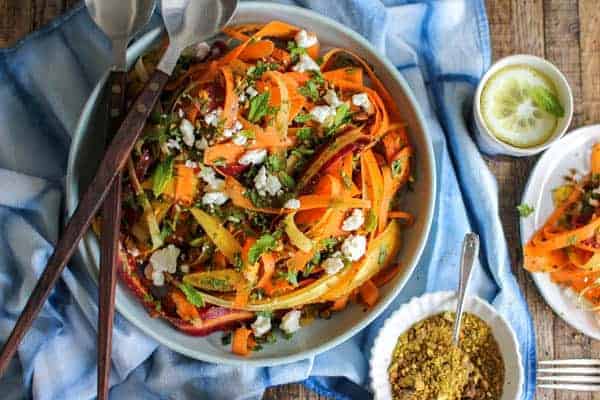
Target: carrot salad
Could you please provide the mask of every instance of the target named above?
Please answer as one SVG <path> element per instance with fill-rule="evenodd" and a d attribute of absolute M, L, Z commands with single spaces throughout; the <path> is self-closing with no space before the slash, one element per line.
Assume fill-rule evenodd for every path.
<path fill-rule="evenodd" d="M 121 276 L 153 316 L 164 318 L 186 333 L 201 336 L 217 330 L 233 331 L 223 337 L 237 355 L 246 355 L 277 339 L 277 331 L 287 337 L 317 317 L 328 317 L 354 301 L 369 309 L 378 302 L 379 288 L 394 278 L 401 268 L 396 260 L 402 227 L 411 223 L 413 217 L 399 207 L 403 189 L 410 185 L 413 150 L 393 99 L 368 64 L 351 51 L 335 48 L 322 53 L 317 35 L 275 20 L 263 25 L 251 24 L 226 28 L 226 39 L 188 49 L 180 61 L 131 156 L 123 186 L 122 259 Z M 135 95 L 153 69 L 164 46 L 140 59 L 130 74 L 131 90 Z"/>
<path fill-rule="evenodd" d="M 591 157 L 591 172 L 578 180 L 575 176 L 566 177 L 566 183 L 553 191 L 555 209 L 543 226 L 537 231 L 524 248 L 525 268 L 532 272 L 548 272 L 553 281 L 570 288 L 579 294 L 579 298 L 593 310 L 600 310 L 600 143 L 593 145 Z"/>

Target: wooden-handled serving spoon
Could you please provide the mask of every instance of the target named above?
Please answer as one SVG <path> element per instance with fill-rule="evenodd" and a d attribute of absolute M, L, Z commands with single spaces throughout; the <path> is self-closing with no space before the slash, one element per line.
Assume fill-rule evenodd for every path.
<path fill-rule="evenodd" d="M 109 117 L 108 130 L 105 134 L 108 146 L 123 119 L 125 112 L 125 96 L 127 72 L 126 57 L 127 44 L 148 22 L 155 8 L 155 0 L 86 0 L 85 4 L 91 18 L 110 40 L 112 49 L 112 66 L 106 85 L 110 95 L 107 113 Z M 97 396 L 98 400 L 106 400 L 108 396 L 112 346 L 112 335 L 114 315 L 114 305 L 121 212 L 121 174 L 119 174 L 113 183 L 102 207 L 101 245 L 99 279 L 98 333 L 97 347 L 98 351 Z"/>
<path fill-rule="evenodd" d="M 107 150 L 92 181 L 83 195 L 77 208 L 71 217 L 28 301 L 0 354 L 0 376 L 4 373 L 19 344 L 35 319 L 80 240 L 89 227 L 94 217 L 111 189 L 113 183 L 123 168 L 146 122 L 178 60 L 183 49 L 196 43 L 207 40 L 221 30 L 231 19 L 237 7 L 238 0 L 162 0 L 162 14 L 170 41 L 169 45 L 159 64 L 143 90 L 132 106 Z"/>

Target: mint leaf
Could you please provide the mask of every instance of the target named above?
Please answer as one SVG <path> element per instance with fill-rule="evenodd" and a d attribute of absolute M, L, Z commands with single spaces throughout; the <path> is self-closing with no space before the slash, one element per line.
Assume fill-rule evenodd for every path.
<path fill-rule="evenodd" d="M 310 114 L 306 113 L 299 113 L 294 119 L 295 122 L 300 123 L 304 123 L 310 121 L 312 117 L 311 116 Z"/>
<path fill-rule="evenodd" d="M 562 118 L 565 114 L 565 110 L 557 97 L 554 93 L 547 88 L 543 86 L 535 86 L 530 89 L 530 94 L 534 102 L 541 108 L 545 111 L 554 116 L 558 118 Z"/>
<path fill-rule="evenodd" d="M 248 253 L 248 260 L 250 264 L 255 264 L 263 253 L 274 250 L 277 244 L 276 240 L 273 236 L 269 234 L 265 234 L 260 237 L 251 247 Z"/>
<path fill-rule="evenodd" d="M 153 192 L 155 197 L 160 196 L 164 190 L 167 184 L 173 177 L 173 158 L 169 157 L 164 161 L 157 166 L 154 172 L 152 177 L 153 187 Z"/>
<path fill-rule="evenodd" d="M 310 140 L 312 136 L 312 128 L 308 127 L 303 127 L 299 129 L 298 129 L 296 133 L 296 136 L 299 140 L 306 141 Z"/>
<path fill-rule="evenodd" d="M 197 307 L 204 307 L 204 300 L 202 294 L 198 291 L 192 286 L 188 283 L 180 283 L 179 286 L 180 290 L 184 293 L 188 301 L 193 305 Z"/>
<path fill-rule="evenodd" d="M 287 44 L 287 49 L 289 50 L 291 58 L 292 58 L 292 62 L 297 62 L 301 54 L 306 54 L 306 49 L 297 45 L 298 44 L 294 41 L 289 41 Z"/>
<path fill-rule="evenodd" d="M 250 100 L 250 108 L 248 116 L 248 121 L 255 123 L 259 122 L 261 118 L 268 114 L 269 106 L 270 92 L 264 92 L 257 95 Z"/>
<path fill-rule="evenodd" d="M 345 102 L 336 108 L 336 113 L 333 121 L 331 125 L 326 129 L 325 134 L 326 136 L 330 136 L 336 133 L 339 128 L 346 123 L 350 121 L 351 116 L 350 111 L 350 107 Z"/>
<path fill-rule="evenodd" d="M 527 204 L 521 204 L 516 207 L 521 217 L 527 217 L 533 213 L 534 212 L 534 208 Z"/>

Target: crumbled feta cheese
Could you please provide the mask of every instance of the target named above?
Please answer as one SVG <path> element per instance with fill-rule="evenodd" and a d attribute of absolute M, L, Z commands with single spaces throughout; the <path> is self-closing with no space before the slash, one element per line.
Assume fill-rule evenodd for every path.
<path fill-rule="evenodd" d="M 176 139 L 171 138 L 167 140 L 166 145 L 168 149 L 175 149 L 180 150 L 181 148 L 178 140 Z"/>
<path fill-rule="evenodd" d="M 191 160 L 187 160 L 185 161 L 185 165 L 187 168 L 191 168 L 194 169 L 198 167 L 198 163 Z"/>
<path fill-rule="evenodd" d="M 207 125 L 216 127 L 217 126 L 218 126 L 222 109 L 218 108 L 219 109 L 213 110 L 211 111 L 204 116 L 204 121 Z"/>
<path fill-rule="evenodd" d="M 336 273 L 340 271 L 340 270 L 344 268 L 344 263 L 342 258 L 342 254 L 338 251 L 333 254 L 324 261 L 322 265 L 327 274 L 331 275 Z"/>
<path fill-rule="evenodd" d="M 335 91 L 331 89 L 328 89 L 323 98 L 327 103 L 330 107 L 336 108 L 342 104 L 344 103 L 339 100 L 339 99 Z"/>
<path fill-rule="evenodd" d="M 360 259 L 365 253 L 366 249 L 366 240 L 365 236 L 361 235 L 349 235 L 342 244 L 341 249 L 344 256 L 350 261 L 356 261 Z"/>
<path fill-rule="evenodd" d="M 260 315 L 258 315 L 256 319 L 251 325 L 251 327 L 253 331 L 255 337 L 260 337 L 262 336 L 271 330 L 271 319 L 267 317 Z"/>
<path fill-rule="evenodd" d="M 301 312 L 297 310 L 291 310 L 285 314 L 282 318 L 281 322 L 280 327 L 285 333 L 290 334 L 295 332 L 299 330 L 301 326 L 300 327 L 299 321 L 300 323 Z"/>
<path fill-rule="evenodd" d="M 240 122 L 236 120 L 231 128 L 228 128 L 224 129 L 223 135 L 226 137 L 230 137 L 234 135 L 236 133 L 242 130 L 243 126 Z"/>
<path fill-rule="evenodd" d="M 247 99 L 247 97 L 245 93 L 241 93 L 238 97 L 238 103 L 244 103 Z"/>
<path fill-rule="evenodd" d="M 301 31 L 297 32 L 294 38 L 296 42 L 296 43 L 299 47 L 306 48 L 312 47 L 314 45 L 318 42 L 317 36 L 313 33 L 309 33 L 305 30 L 299 30 Z"/>
<path fill-rule="evenodd" d="M 313 120 L 321 124 L 328 123 L 331 119 L 335 117 L 335 112 L 336 114 L 335 108 L 328 106 L 322 105 L 324 106 L 316 106 L 309 112 Z"/>
<path fill-rule="evenodd" d="M 297 72 L 316 71 L 320 71 L 320 67 L 319 66 L 311 57 L 306 54 L 301 54 L 303 55 L 300 55 L 298 63 L 295 64 L 292 68 L 292 70 Z"/>
<path fill-rule="evenodd" d="M 191 147 L 194 145 L 195 139 L 194 131 L 194 127 L 190 121 L 186 119 L 182 119 L 179 128 L 182 135 L 183 142 L 189 147 Z"/>
<path fill-rule="evenodd" d="M 189 273 L 190 269 L 190 266 L 187 264 L 181 264 L 179 268 L 181 272 L 185 274 Z"/>
<path fill-rule="evenodd" d="M 343 231 L 354 231 L 360 228 L 364 223 L 364 212 L 360 209 L 354 209 L 351 215 L 349 216 L 343 221 L 342 228 Z"/>
<path fill-rule="evenodd" d="M 204 150 L 208 147 L 208 143 L 205 137 L 201 137 L 200 139 L 196 140 L 195 145 L 195 147 L 199 150 Z"/>
<path fill-rule="evenodd" d="M 134 246 L 132 246 L 127 249 L 129 254 L 133 257 L 138 257 L 140 254 L 140 252 L 138 248 Z"/>
<path fill-rule="evenodd" d="M 250 86 L 248 88 L 247 86 L 245 93 L 251 98 L 256 97 L 254 96 L 258 95 L 258 92 L 254 87 Z"/>
<path fill-rule="evenodd" d="M 154 286 L 163 286 L 164 284 L 165 279 L 164 278 L 164 273 L 159 271 L 154 271 L 151 276 L 152 280 Z"/>
<path fill-rule="evenodd" d="M 210 46 L 205 42 L 200 42 L 202 43 L 198 43 L 195 47 L 195 56 L 200 59 L 203 59 L 208 56 L 208 55 L 210 51 Z"/>
<path fill-rule="evenodd" d="M 209 205 L 218 205 L 218 206 L 222 205 L 226 202 L 227 202 L 229 198 L 225 193 L 221 192 L 208 192 L 203 195 L 202 200 L 202 204 Z"/>
<path fill-rule="evenodd" d="M 184 118 L 185 114 L 183 110 L 184 109 L 179 108 L 177 112 L 179 117 L 180 118 Z"/>
<path fill-rule="evenodd" d="M 247 151 L 238 161 L 239 164 L 244 165 L 256 165 L 260 164 L 264 162 L 267 156 L 267 149 L 255 149 Z"/>
<path fill-rule="evenodd" d="M 288 200 L 287 200 L 284 205 L 284 208 L 291 209 L 295 209 L 293 210 L 299 209 L 301 205 L 299 200 L 295 198 L 293 198 Z"/>
<path fill-rule="evenodd" d="M 281 193 L 282 186 L 279 180 L 276 176 L 269 173 L 263 165 L 254 179 L 254 183 L 259 195 L 264 196 L 268 194 L 271 196 L 275 196 Z"/>
<path fill-rule="evenodd" d="M 356 106 L 361 107 L 365 112 L 370 113 L 372 112 L 372 105 L 367 94 L 365 93 L 360 93 L 352 96 L 352 104 Z"/>
<path fill-rule="evenodd" d="M 245 146 L 247 143 L 247 137 L 243 135 L 237 134 L 236 134 L 232 140 L 234 144 L 238 145 L 239 146 Z"/>
<path fill-rule="evenodd" d="M 221 190 L 224 184 L 224 180 L 217 177 L 215 172 L 211 167 L 202 166 L 200 171 L 198 175 L 206 184 L 208 184 L 209 188 L 213 190 Z"/>
<path fill-rule="evenodd" d="M 152 266 L 152 270 L 145 271 L 145 274 L 150 273 L 154 286 L 162 286 L 164 283 L 164 278 L 163 273 L 167 272 L 172 274 L 176 272 L 177 266 L 177 259 L 181 251 L 174 245 L 170 244 L 170 245 L 153 253 L 150 259 L 150 265 Z"/>
<path fill-rule="evenodd" d="M 600 202 L 597 200 L 592 198 L 591 197 L 588 201 L 591 206 L 594 207 L 598 207 L 600 204 Z"/>

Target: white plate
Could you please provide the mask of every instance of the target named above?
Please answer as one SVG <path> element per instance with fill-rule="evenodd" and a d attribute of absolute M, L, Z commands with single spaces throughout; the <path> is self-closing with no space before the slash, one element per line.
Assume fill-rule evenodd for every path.
<path fill-rule="evenodd" d="M 454 311 L 456 307 L 456 297 L 455 292 L 433 292 L 413 299 L 395 312 L 386 320 L 374 342 L 370 363 L 370 377 L 375 400 L 392 400 L 391 386 L 388 377 L 388 370 L 398 338 L 415 324 L 431 316 L 447 311 Z M 501 351 L 505 369 L 505 380 L 501 400 L 515 400 L 520 399 L 524 380 L 524 375 L 518 343 L 514 332 L 508 323 L 496 310 L 483 300 L 477 297 L 467 297 L 465 303 L 465 311 L 476 315 L 489 325 Z"/>
<path fill-rule="evenodd" d="M 365 327 L 384 310 L 403 288 L 413 271 L 424 248 L 431 223 L 435 201 L 435 162 L 431 143 L 423 117 L 408 85 L 392 64 L 373 49 L 367 41 L 355 32 L 332 20 L 305 9 L 273 3 L 241 2 L 233 20 L 236 24 L 254 22 L 266 23 L 272 20 L 280 20 L 315 31 L 324 47 L 346 47 L 363 56 L 374 69 L 398 105 L 408 126 L 408 132 L 416 150 L 415 162 L 418 175 L 413 191 L 407 194 L 404 208 L 416 216 L 415 224 L 403 233 L 403 246 L 399 255 L 405 268 L 396 278 L 381 289 L 381 298 L 378 304 L 366 312 L 360 306 L 353 306 L 333 316 L 331 320 L 319 320 L 295 334 L 292 340 L 279 340 L 277 344 L 265 346 L 263 350 L 245 358 L 232 354 L 230 346 L 222 346 L 219 333 L 204 337 L 193 337 L 178 331 L 163 320 L 151 318 L 138 300 L 121 284 L 117 285 L 116 307 L 121 314 L 147 334 L 172 349 L 193 358 L 212 362 L 238 365 L 242 364 L 260 366 L 273 365 L 304 359 L 327 350 L 345 341 Z M 96 110 L 101 109 L 101 90 L 105 82 L 101 81 L 86 104 L 74 135 L 69 160 L 66 182 L 68 213 L 72 213 L 78 204 L 80 192 L 87 184 L 97 165 L 103 146 L 101 123 L 105 118 Z M 98 269 L 99 249 L 97 238 L 90 232 L 80 244 L 78 251 L 89 272 L 96 278 Z M 130 63 L 153 46 L 160 39 L 161 31 L 157 29 L 140 38 L 128 51 L 128 59 Z"/>
<path fill-rule="evenodd" d="M 590 169 L 590 158 L 592 145 L 600 141 L 600 125 L 594 125 L 580 128 L 568 134 L 550 147 L 542 156 L 537 163 L 530 176 L 522 200 L 522 204 L 528 204 L 534 208 L 534 212 L 529 216 L 521 219 L 521 241 L 523 247 L 531 237 L 544 223 L 554 209 L 552 198 L 552 189 L 564 184 L 564 176 L 569 175 L 571 168 L 581 173 L 587 173 Z M 571 290 L 553 283 L 547 273 L 532 273 L 533 280 L 547 303 L 565 322 L 586 335 L 600 341 L 600 326 L 595 313 L 584 309 L 578 304 L 577 295 Z"/>

